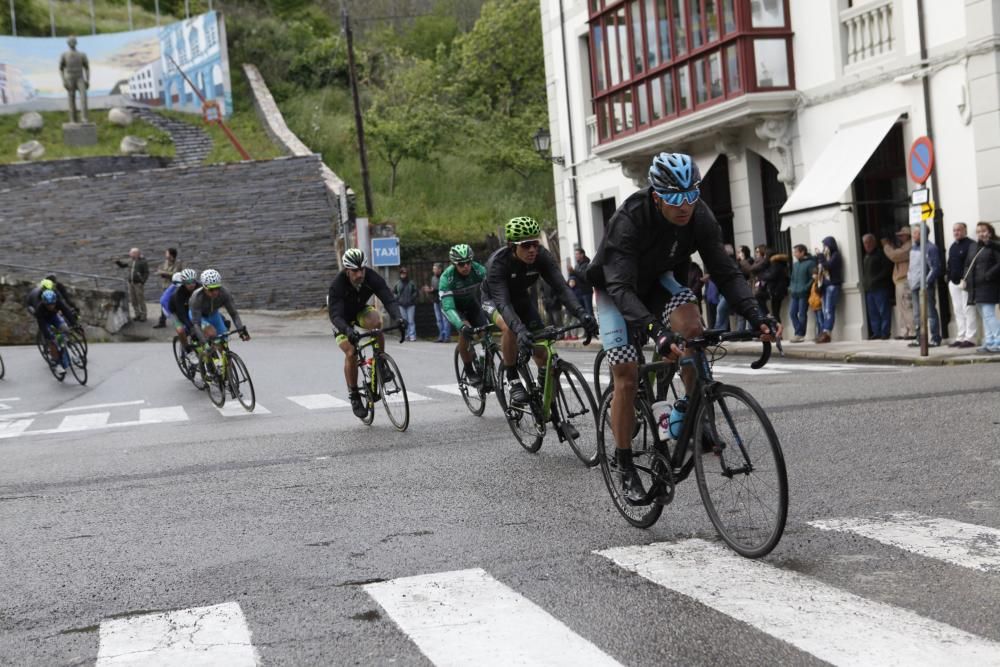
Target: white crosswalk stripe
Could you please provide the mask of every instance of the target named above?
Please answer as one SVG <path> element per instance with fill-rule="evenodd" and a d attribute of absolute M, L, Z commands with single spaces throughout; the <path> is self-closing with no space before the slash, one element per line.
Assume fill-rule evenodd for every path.
<path fill-rule="evenodd" d="M 125 665 L 182 665 L 186 667 L 224 665 L 234 667 L 255 666 L 259 661 L 251 642 L 251 634 L 242 610 L 236 602 L 228 602 L 223 604 L 105 621 L 100 624 L 100 641 L 96 667 L 117 667 Z"/>
<path fill-rule="evenodd" d="M 31 426 L 46 415 L 97 406 L 82 406 L 80 407 L 49 411 L 45 413 L 24 413 L 38 415 L 37 417 L 18 419 L 4 418 L 0 419 L 0 439 L 28 436 L 72 433 L 95 430 L 188 421 L 188 416 L 182 405 L 159 408 L 140 408 L 138 419 L 110 422 L 111 412 L 101 411 L 76 415 L 69 415 L 62 418 L 58 425 L 52 428 L 39 428 L 28 430 Z"/>
<path fill-rule="evenodd" d="M 1000 665 L 1000 644 L 894 606 L 866 599 L 798 573 L 740 557 L 723 546 L 692 538 L 678 543 L 616 548 L 597 553 L 654 583 L 692 598 L 738 621 L 748 624 L 834 665 L 940 665 L 949 667 L 960 664 Z"/>
<path fill-rule="evenodd" d="M 940 560 L 963 567 L 991 573 L 1000 573 L 1000 530 L 941 518 L 930 517 L 912 513 L 899 513 L 880 518 L 855 518 L 820 520 L 809 522 L 813 526 L 824 530 L 849 532 L 923 556 Z"/>
<path fill-rule="evenodd" d="M 340 408 L 350 407 L 349 401 L 334 396 L 328 393 L 321 393 L 319 394 L 314 394 L 295 396 L 288 396 L 289 400 L 309 410 Z"/>
<path fill-rule="evenodd" d="M 72 415 L 64 417 L 59 425 L 54 431 L 61 432 L 87 430 L 106 426 L 110 417 L 111 412 L 97 412 L 77 415 Z"/>
<path fill-rule="evenodd" d="M 428 388 L 441 392 L 457 396 L 461 396 L 461 392 L 457 383 L 453 383 L 451 384 L 447 384 L 429 385 Z"/>
<path fill-rule="evenodd" d="M 417 645 L 430 661 L 439 666 L 476 665 L 520 665 L 611 666 L 620 664 L 538 606 L 495 579 L 480 568 L 404 578 L 366 585 L 365 589 L 387 612 L 397 624 Z"/>
<path fill-rule="evenodd" d="M 247 412 L 237 400 L 233 399 L 226 402 L 221 408 L 217 406 L 212 406 L 224 417 L 237 417 L 246 416 L 254 414 L 270 414 L 270 410 L 265 407 L 260 403 L 256 403 L 253 412 Z"/>

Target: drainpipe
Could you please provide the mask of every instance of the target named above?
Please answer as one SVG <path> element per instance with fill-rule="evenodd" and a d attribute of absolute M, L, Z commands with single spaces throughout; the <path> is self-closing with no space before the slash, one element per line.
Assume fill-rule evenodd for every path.
<path fill-rule="evenodd" d="M 559 0 L 559 15 L 563 64 L 563 76 L 567 108 L 567 120 L 569 136 L 569 149 L 567 158 L 569 162 L 571 173 L 570 179 L 572 187 L 577 243 L 582 246 L 582 241 L 577 180 L 577 168 L 574 153 L 574 141 L 570 89 L 568 81 L 566 36 L 563 0 Z"/>

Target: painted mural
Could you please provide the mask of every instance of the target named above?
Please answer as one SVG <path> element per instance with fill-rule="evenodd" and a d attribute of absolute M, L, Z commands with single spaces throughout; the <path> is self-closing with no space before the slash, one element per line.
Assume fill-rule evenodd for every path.
<path fill-rule="evenodd" d="M 123 97 L 151 106 L 202 113 L 202 102 L 194 88 L 208 101 L 217 103 L 227 117 L 232 113 L 232 94 L 224 22 L 220 13 L 213 11 L 161 27 L 134 31 L 78 36 L 78 49 L 88 55 L 91 77 L 88 95 L 92 108 L 115 105 Z M 58 69 L 60 55 L 67 50 L 66 37 L 46 38 L 0 36 L 0 111 L 65 108 L 66 93 Z"/>

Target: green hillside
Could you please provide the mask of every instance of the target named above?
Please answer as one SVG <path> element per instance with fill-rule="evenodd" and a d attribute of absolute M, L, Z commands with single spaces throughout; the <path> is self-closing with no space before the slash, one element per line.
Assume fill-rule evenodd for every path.
<path fill-rule="evenodd" d="M 137 120 L 128 127 L 121 127 L 108 122 L 106 111 L 92 111 L 89 119 L 97 125 L 98 143 L 92 146 L 71 147 L 63 144 L 61 125 L 68 119 L 65 112 L 43 112 L 44 128 L 38 133 L 18 129 L 19 114 L 0 115 L 0 163 L 10 163 L 18 161 L 16 150 L 19 145 L 34 139 L 40 141 L 45 149 L 44 160 L 64 158 L 118 155 L 120 142 L 127 134 L 145 139 L 148 143 L 148 154 L 156 156 L 173 157 L 174 147 L 169 135 L 148 124 Z"/>

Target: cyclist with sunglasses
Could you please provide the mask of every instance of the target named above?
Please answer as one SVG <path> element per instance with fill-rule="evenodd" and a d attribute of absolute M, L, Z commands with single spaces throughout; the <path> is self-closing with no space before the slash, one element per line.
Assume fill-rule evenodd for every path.
<path fill-rule="evenodd" d="M 486 316 L 479 302 L 480 285 L 486 277 L 486 268 L 481 264 L 473 260 L 474 252 L 468 244 L 459 244 L 452 247 L 449 252 L 450 265 L 442 274 L 439 281 L 439 296 L 442 310 L 453 327 L 460 332 L 458 344 L 458 350 L 464 366 L 466 376 L 470 384 L 478 385 L 481 379 L 472 362 L 473 355 L 471 349 L 473 328 L 487 325 Z"/>
<path fill-rule="evenodd" d="M 510 389 L 511 403 L 523 405 L 530 399 L 517 373 L 518 351 L 526 355 L 536 352 L 534 361 L 542 369 L 546 362 L 544 349 L 535 351 L 531 331 L 541 329 L 544 323 L 528 290 L 540 277 L 554 289 L 567 310 L 574 313 L 589 335 L 597 335 L 597 321 L 581 305 L 563 277 L 558 262 L 547 249 L 540 247 L 538 223 L 531 217 L 514 217 L 505 226 L 506 246 L 495 251 L 486 262 L 487 275 L 481 287 L 482 306 L 489 318 L 502 331 L 501 352 Z"/>
<path fill-rule="evenodd" d="M 747 319 L 764 338 L 773 333 L 780 336 L 780 323 L 762 313 L 735 261 L 725 251 L 720 227 L 707 203 L 700 201 L 701 172 L 688 154 L 661 153 L 654 158 L 648 174 L 649 186 L 628 197 L 609 220 L 603 239 L 586 274 L 595 289 L 602 344 L 607 353 L 615 388 L 611 408 L 611 421 L 617 447 L 615 456 L 626 498 L 636 503 L 646 495 L 633 463 L 630 442 L 635 420 L 634 401 L 637 388 L 638 348 L 650 337 L 660 354 L 675 362 L 684 353 L 673 344 L 670 330 L 688 339 L 700 335 L 703 330 L 696 296 L 673 277 L 687 275 L 692 253 L 699 252 L 707 272 L 735 311 Z M 695 379 L 692 367 L 682 368 L 682 378 L 689 392 Z"/>

